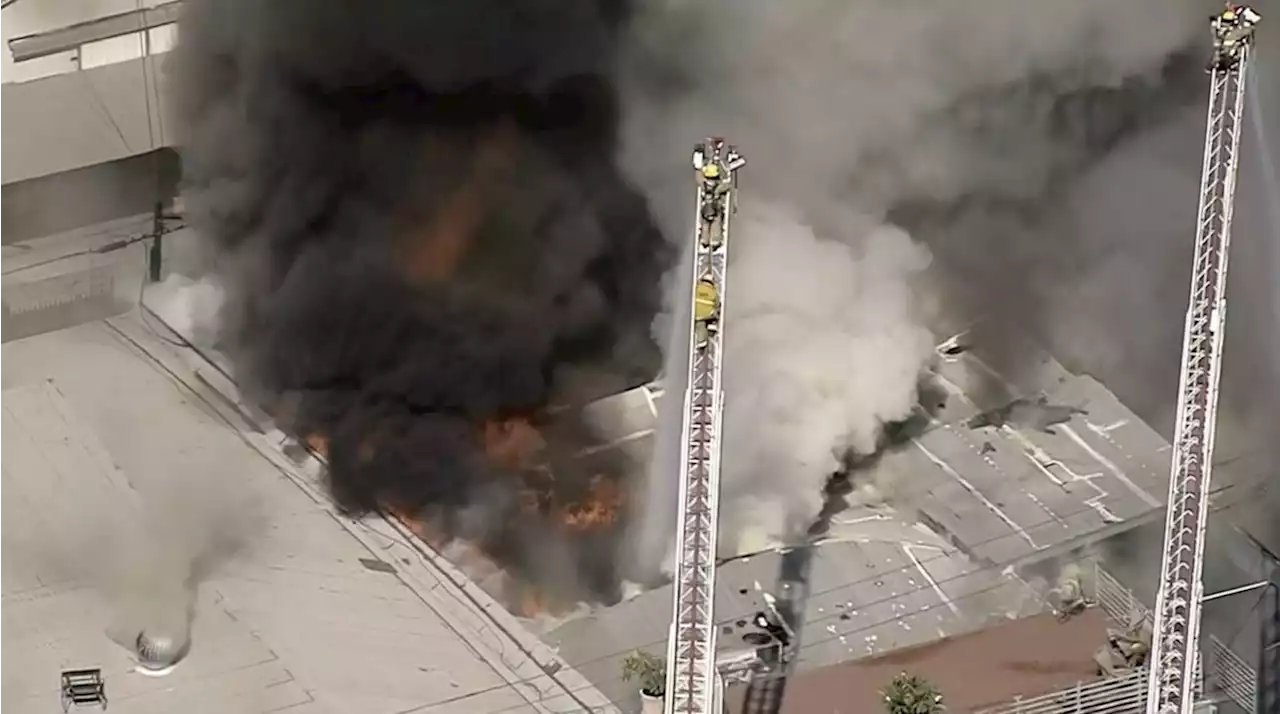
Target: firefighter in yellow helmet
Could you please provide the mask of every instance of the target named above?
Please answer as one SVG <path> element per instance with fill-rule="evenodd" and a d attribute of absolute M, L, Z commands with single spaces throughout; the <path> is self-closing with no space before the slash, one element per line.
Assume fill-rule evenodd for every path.
<path fill-rule="evenodd" d="M 1208 69 L 1228 70 L 1240 59 L 1242 46 L 1252 35 L 1261 16 L 1248 6 L 1231 4 L 1220 13 L 1212 17 L 1211 24 L 1214 35 L 1214 58 Z"/>
<path fill-rule="evenodd" d="M 694 304 L 695 336 L 695 346 L 700 349 L 706 346 L 711 333 L 716 329 L 720 308 L 720 296 L 718 287 L 710 277 L 703 277 L 697 281 L 695 288 Z"/>
<path fill-rule="evenodd" d="M 730 190 L 731 186 L 723 169 L 718 161 L 712 160 L 705 164 L 700 171 L 702 175 L 705 199 L 718 200 Z"/>

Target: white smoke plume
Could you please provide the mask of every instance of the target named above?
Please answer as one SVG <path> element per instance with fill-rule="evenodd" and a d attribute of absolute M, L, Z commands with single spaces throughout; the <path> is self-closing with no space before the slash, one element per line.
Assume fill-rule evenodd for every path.
<path fill-rule="evenodd" d="M 230 560 L 243 553 L 260 536 L 265 514 L 251 495 L 237 493 L 218 478 L 197 478 L 195 474 L 180 474 L 170 482 L 152 484 L 138 493 L 139 509 L 114 516 L 99 533 L 99 550 L 95 562 L 101 589 L 113 607 L 114 619 L 108 626 L 108 634 L 120 645 L 131 650 L 141 630 L 176 638 L 185 637 L 194 613 L 197 588 Z"/>
<path fill-rule="evenodd" d="M 669 235 L 688 235 L 692 186 L 680 158 L 704 134 L 722 135 L 740 146 L 750 163 L 741 173 L 743 213 L 735 225 L 729 289 L 725 466 L 722 544 L 731 551 L 760 539 L 754 530 L 739 543 L 744 522 L 761 523 L 771 537 L 817 513 L 819 488 L 834 466 L 833 450 L 845 445 L 866 449 L 879 425 L 902 414 L 915 398 L 915 373 L 927 358 L 927 338 L 912 304 L 911 277 L 927 263 L 930 250 L 979 274 L 989 309 L 1036 309 L 1023 261 L 1062 251 L 987 207 L 1000 202 L 1042 202 L 1064 170 L 1107 150 L 1107 144 L 1156 112 L 1170 58 L 1198 42 L 1214 4 L 1199 0 L 978 0 L 962 3 L 934 0 L 826 2 L 822 0 L 719 0 L 699 3 L 654 2 L 635 29 L 627 159 L 633 173 L 664 217 Z M 637 528 L 641 562 L 669 554 L 674 500 L 682 379 L 670 369 L 644 518 Z M 930 225 L 925 249 L 886 222 L 894 212 L 924 203 L 965 209 Z M 685 346 L 678 318 L 669 340 L 672 366 Z M 688 292 L 673 290 L 673 313 Z M 752 201 L 786 208 L 749 207 Z"/>
<path fill-rule="evenodd" d="M 194 279 L 178 274 L 172 274 L 159 284 L 149 288 L 146 295 L 146 303 L 173 330 L 196 343 L 212 342 L 218 331 L 218 314 L 225 300 L 224 290 L 212 275 Z"/>
<path fill-rule="evenodd" d="M 782 207 L 746 203 L 735 242 L 730 308 L 726 314 L 725 388 L 733 406 L 726 412 L 723 463 L 725 485 L 722 551 L 746 552 L 770 545 L 808 527 L 823 505 L 822 492 L 828 476 L 840 468 L 845 447 L 865 454 L 875 451 L 882 424 L 908 417 L 914 405 L 919 374 L 932 353 L 933 339 L 916 314 L 911 279 L 929 266 L 929 253 L 898 229 L 879 225 L 862 234 L 821 237 Z"/>
<path fill-rule="evenodd" d="M 179 639 L 188 634 L 200 586 L 257 543 L 266 524 L 262 501 L 254 494 L 229 487 L 224 474 L 198 467 L 192 471 L 180 471 L 163 480 L 129 481 L 129 488 L 115 492 L 118 498 L 88 506 L 87 502 L 72 498 L 65 513 L 73 524 L 60 537 L 30 541 L 11 548 L 6 542 L 4 555 L 17 572 L 37 573 L 53 582 L 77 583 L 88 586 L 106 607 L 107 620 L 99 623 L 111 639 L 132 654 L 140 631 Z"/>

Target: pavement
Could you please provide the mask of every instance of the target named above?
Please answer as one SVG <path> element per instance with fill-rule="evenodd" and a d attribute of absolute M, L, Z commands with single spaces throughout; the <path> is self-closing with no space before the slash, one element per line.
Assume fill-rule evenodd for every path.
<path fill-rule="evenodd" d="M 185 351 L 163 326 L 135 312 L 9 342 L 3 345 L 3 656 L 3 704 L 13 712 L 58 712 L 58 673 L 66 668 L 101 667 L 112 712 L 359 712 L 363 714 L 423 712 L 497 713 L 612 711 L 605 699 L 472 584 L 396 524 L 376 519 L 357 521 L 338 516 L 318 483 L 319 469 L 284 457 L 279 436 L 262 432 L 234 407 L 234 396 L 214 387 L 219 374 Z M 167 679 L 138 674 L 129 655 L 105 636 L 122 611 L 113 578 L 117 563 L 131 560 L 124 532 L 141 532 L 154 542 L 182 543 L 205 527 L 246 545 L 223 560 L 199 587 L 192 653 Z M 152 518 L 156 503 L 164 503 L 170 518 Z"/>

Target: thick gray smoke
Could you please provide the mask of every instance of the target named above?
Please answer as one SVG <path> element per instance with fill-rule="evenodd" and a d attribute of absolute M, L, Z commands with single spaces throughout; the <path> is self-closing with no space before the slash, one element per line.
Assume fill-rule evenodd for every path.
<path fill-rule="evenodd" d="M 726 476 L 723 551 L 754 551 L 807 529 L 822 506 L 824 487 L 830 475 L 840 469 L 845 449 L 865 454 L 875 451 L 883 424 L 907 418 L 913 408 L 919 371 L 933 353 L 933 340 L 913 309 L 912 280 L 929 265 L 929 253 L 893 226 L 875 226 L 862 235 L 857 252 L 842 242 L 821 237 L 785 208 L 760 203 L 743 205 L 731 278 L 732 309 L 726 313 L 725 387 L 732 406 L 726 410 L 723 467 Z"/>
<path fill-rule="evenodd" d="M 738 255 L 731 268 L 727 334 L 743 346 L 729 354 L 727 446 L 749 444 L 754 468 L 729 468 L 739 454 L 726 453 L 724 512 L 775 501 L 779 521 L 802 527 L 804 512 L 817 513 L 814 489 L 834 462 L 825 455 L 842 446 L 868 447 L 864 436 L 915 399 L 913 373 L 925 364 L 921 321 L 907 284 L 926 246 L 936 263 L 931 286 L 913 296 L 989 322 L 988 347 L 1001 345 L 1002 322 L 1033 330 L 1050 315 L 1041 278 L 1064 271 L 1074 254 L 1046 224 L 1046 217 L 1062 191 L 1122 141 L 1159 122 L 1197 95 L 1205 21 L 1214 4 L 1197 0 L 1110 0 L 853 2 L 724 0 L 700 3 L 653 3 L 635 27 L 629 102 L 628 165 L 659 207 L 668 231 L 688 233 L 689 195 L 677 157 L 704 133 L 724 135 L 740 146 L 751 162 L 742 174 L 744 212 L 735 229 Z M 637 542 L 654 558 L 668 529 L 677 451 L 672 449 L 682 384 L 673 378 L 649 496 L 654 501 Z M 791 235 L 793 248 L 771 282 L 754 277 L 753 258 Z M 788 312 L 805 325 L 821 313 L 840 339 L 812 336 L 802 348 L 794 329 L 774 329 Z M 833 420 L 818 432 L 779 427 L 779 413 L 745 404 L 787 405 L 787 412 Z M 999 368 L 1017 371 L 1020 354 L 1007 354 Z M 815 298 L 798 310 L 793 297 L 800 293 Z M 748 210 L 754 202 L 786 209 Z M 738 534 L 727 532 L 721 541 L 730 547 Z"/>

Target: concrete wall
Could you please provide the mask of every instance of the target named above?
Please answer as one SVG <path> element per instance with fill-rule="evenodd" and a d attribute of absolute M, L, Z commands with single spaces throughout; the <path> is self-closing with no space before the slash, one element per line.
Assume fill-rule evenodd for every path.
<path fill-rule="evenodd" d="M 164 65 L 164 54 L 41 78 L 28 82 L 3 84 L 3 152 L 0 156 L 3 185 L 100 164 L 149 152 L 156 148 L 175 145 L 180 133 L 169 104 Z"/>
<path fill-rule="evenodd" d="M 117 278 L 121 264 L 118 261 L 82 267 L 60 274 L 32 281 L 3 286 L 3 298 L 0 302 L 0 332 L 4 343 L 113 316 L 127 311 L 131 306 L 126 297 L 118 294 Z"/>
<path fill-rule="evenodd" d="M 131 216 L 150 213 L 157 201 L 168 204 L 176 194 L 181 169 L 178 154 L 172 149 L 165 148 L 152 152 L 64 172 L 6 184 L 0 190 L 0 237 L 5 246 Z"/>

